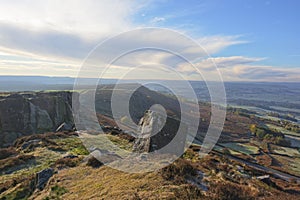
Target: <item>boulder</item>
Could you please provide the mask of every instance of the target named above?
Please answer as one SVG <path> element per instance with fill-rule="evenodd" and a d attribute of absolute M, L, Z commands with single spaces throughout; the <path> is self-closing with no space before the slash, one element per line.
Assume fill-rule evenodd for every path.
<path fill-rule="evenodd" d="M 47 184 L 49 179 L 53 176 L 54 172 L 55 171 L 51 168 L 47 168 L 49 169 L 45 169 L 41 171 L 36 174 L 36 184 L 35 184 L 37 189 L 42 190 L 43 190 L 46 185 Z"/>
<path fill-rule="evenodd" d="M 63 157 L 63 158 L 67 158 L 71 159 L 78 158 L 78 156 L 77 155 L 69 154 L 64 156 Z"/>
<path fill-rule="evenodd" d="M 41 140 L 39 139 L 33 139 L 35 140 L 31 140 L 23 143 L 21 147 L 21 150 L 25 150 L 26 149 L 31 145 L 38 145 L 40 141 L 41 143 Z"/>
<path fill-rule="evenodd" d="M 66 123 L 67 122 L 63 122 L 55 131 L 55 132 L 68 131 L 74 131 L 75 130 L 74 125 Z"/>
<path fill-rule="evenodd" d="M 92 156 L 98 160 L 102 163 L 104 164 L 108 164 L 120 159 L 122 158 L 114 152 L 109 151 L 105 149 L 101 149 L 97 148 L 92 151 L 91 150 L 90 156 Z"/>
<path fill-rule="evenodd" d="M 181 155 L 184 151 L 186 138 L 188 131 L 187 125 L 183 123 L 176 119 L 169 117 L 165 118 L 163 115 L 155 111 L 149 110 L 145 112 L 144 117 L 140 120 L 139 125 L 138 136 L 134 144 L 133 151 L 138 153 L 149 152 L 160 151 L 160 153 L 164 153 L 177 155 Z M 176 140 L 175 145 L 167 145 L 174 139 Z"/>

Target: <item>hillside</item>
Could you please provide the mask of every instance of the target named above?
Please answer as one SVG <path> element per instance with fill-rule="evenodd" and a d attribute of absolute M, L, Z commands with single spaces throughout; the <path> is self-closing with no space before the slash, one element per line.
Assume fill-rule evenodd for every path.
<path fill-rule="evenodd" d="M 72 116 L 69 112 L 71 92 L 32 92 L 30 93 L 3 93 L 0 103 L 1 107 L 1 123 L 5 134 L 19 132 L 18 137 L 11 137 L 10 146 L 0 149 L 0 199 L 126 199 L 278 199 L 298 199 L 300 194 L 299 153 L 297 143 L 299 136 L 299 126 L 290 122 L 266 117 L 245 109 L 235 108 L 228 108 L 224 128 L 219 142 L 208 156 L 200 158 L 198 153 L 201 146 L 201 142 L 209 123 L 211 105 L 200 101 L 198 106 L 187 103 L 191 108 L 200 110 L 201 116 L 197 138 L 191 146 L 176 162 L 157 171 L 145 173 L 127 173 L 116 170 L 104 165 L 92 156 L 78 136 L 82 133 L 71 130 L 53 132 L 61 122 L 72 122 Z M 96 95 L 96 109 L 99 122 L 104 128 L 106 136 L 116 145 L 125 150 L 132 151 L 137 140 L 125 130 L 120 129 L 112 118 L 110 107 L 110 99 L 113 89 L 111 84 L 98 89 Z M 178 120 L 179 115 L 177 99 L 170 95 L 160 94 L 141 86 L 134 94 L 131 99 L 130 113 L 134 121 L 139 121 L 153 104 L 162 104 L 167 110 L 168 116 Z M 35 119 L 41 114 L 31 115 L 33 109 L 37 113 L 44 113 L 48 120 L 45 124 L 50 123 L 49 129 L 39 129 L 35 127 L 42 127 Z M 126 84 L 123 89 L 117 91 L 120 98 L 128 92 Z M 127 166 L 135 166 L 132 160 L 128 160 Z M 16 118 L 21 122 L 19 126 L 14 126 Z M 27 133 L 24 124 L 31 125 Z M 289 137 L 293 137 L 294 144 L 289 142 Z M 169 127 L 165 130 L 173 130 L 175 127 Z M 103 144 L 103 148 L 107 149 L 107 144 Z M 11 123 L 4 123 L 9 119 Z M 58 107 L 61 112 L 56 112 Z"/>
<path fill-rule="evenodd" d="M 275 178 L 268 179 L 268 182 L 261 181 L 258 177 L 264 173 L 242 165 L 238 162 L 213 153 L 202 159 L 198 159 L 196 146 L 190 149 L 179 159 L 175 163 L 155 172 L 133 174 L 119 171 L 103 165 L 89 156 L 87 151 L 82 145 L 77 135 L 73 133 L 50 133 L 46 134 L 29 136 L 18 139 L 15 145 L 7 150 L 5 158 L 3 149 L 1 153 L 1 171 L 0 186 L 1 190 L 0 199 L 106 199 L 210 199 L 272 199 L 279 196 L 289 199 L 297 198 L 295 193 L 299 186 L 295 183 L 286 184 Z M 109 138 L 117 145 L 121 145 L 125 148 L 132 148 L 132 143 L 121 135 L 112 135 L 107 132 Z M 45 184 L 39 190 L 36 173 L 50 169 L 54 171 Z"/>

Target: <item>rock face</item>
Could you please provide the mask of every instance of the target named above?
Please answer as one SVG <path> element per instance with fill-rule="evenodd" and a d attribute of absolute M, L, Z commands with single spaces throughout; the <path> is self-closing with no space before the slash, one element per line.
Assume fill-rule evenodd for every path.
<path fill-rule="evenodd" d="M 5 97 L 0 97 L 0 138 L 1 136 L 0 147 L 9 145 L 17 138 L 21 136 L 28 135 L 35 133 L 42 133 L 51 131 L 55 131 L 62 123 L 69 124 L 69 127 L 73 125 L 73 119 L 71 106 L 72 104 L 72 92 L 40 92 L 38 93 L 15 93 Z"/>
<path fill-rule="evenodd" d="M 149 110 L 145 112 L 144 117 L 140 120 L 139 125 L 139 129 L 138 133 L 139 137 L 135 141 L 133 149 L 134 152 L 142 153 L 145 152 L 152 152 L 160 150 L 160 153 L 166 153 L 170 154 L 181 155 L 184 151 L 185 143 L 188 130 L 187 126 L 182 123 L 180 127 L 180 121 L 169 117 L 166 118 L 159 113 L 154 111 Z M 174 144 L 167 146 L 174 138 Z"/>
<path fill-rule="evenodd" d="M 36 174 L 36 188 L 40 190 L 43 190 L 47 183 L 49 179 L 53 176 L 54 172 L 55 171 L 51 168 L 47 168 L 49 169 L 45 169 L 41 171 Z"/>

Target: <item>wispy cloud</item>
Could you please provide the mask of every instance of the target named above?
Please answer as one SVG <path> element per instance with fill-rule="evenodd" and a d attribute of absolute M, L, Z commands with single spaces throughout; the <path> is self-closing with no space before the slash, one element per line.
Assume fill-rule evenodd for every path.
<path fill-rule="evenodd" d="M 150 25 L 165 24 L 168 20 L 169 15 L 154 17 L 145 24 L 134 24 L 132 16 L 151 2 L 146 0 L 143 4 L 139 1 L 99 0 L 68 0 L 60 1 L 56 0 L 40 1 L 35 0 L 9 1 L 0 0 L 0 74 L 37 75 L 52 75 L 75 76 L 83 60 L 96 45 L 113 35 L 139 27 Z M 209 35 L 197 38 L 195 42 L 199 43 L 201 47 L 192 48 L 185 42 L 184 38 L 171 37 L 160 31 L 149 31 L 147 36 L 138 33 L 124 38 L 114 45 L 121 49 L 125 49 L 136 46 L 149 47 L 164 43 L 165 49 L 179 49 L 188 60 L 192 60 L 198 69 L 213 74 L 216 65 L 226 80 L 294 80 L 299 79 L 299 70 L 259 65 L 259 62 L 266 58 L 254 58 L 242 56 L 216 57 L 209 58 L 206 53 L 213 55 L 231 46 L 245 44 L 250 42 L 241 35 Z M 192 78 L 195 68 L 183 63 L 182 58 L 166 51 L 143 50 L 132 53 L 118 59 L 113 65 L 110 72 L 110 79 L 115 74 L 124 72 L 135 66 L 154 64 L 165 64 Z M 114 56 L 114 48 L 107 48 L 104 56 Z M 187 33 L 182 28 L 181 33 Z M 187 11 L 180 14 L 187 14 Z M 198 12 L 199 8 L 194 10 Z"/>
<path fill-rule="evenodd" d="M 167 19 L 163 17 L 155 17 L 149 22 L 152 22 L 150 23 L 154 25 L 161 22 L 163 22 Z"/>
<path fill-rule="evenodd" d="M 249 41 L 241 39 L 243 37 L 240 35 L 226 36 L 222 35 L 218 35 L 216 36 L 210 36 L 204 37 L 200 39 L 199 40 L 200 45 L 202 45 L 205 50 L 210 54 L 213 54 L 226 48 L 233 45 L 237 45 L 242 44 L 249 43 Z"/>
<path fill-rule="evenodd" d="M 178 65 L 177 70 L 183 73 L 187 74 L 191 77 L 199 72 L 195 70 L 196 67 L 199 71 L 210 75 L 209 77 L 214 78 L 217 74 L 216 68 L 221 74 L 224 80 L 227 81 L 287 81 L 287 82 L 291 81 L 296 82 L 300 80 L 300 69 L 296 68 L 289 68 L 277 67 L 255 64 L 258 62 L 266 58 L 252 58 L 240 56 L 233 56 L 229 57 L 220 57 L 208 58 L 201 61 L 192 65 L 186 63 Z"/>
<path fill-rule="evenodd" d="M 230 57 L 211 57 L 204 59 L 199 62 L 194 63 L 192 64 L 200 70 L 204 70 L 208 71 L 215 70 L 217 67 L 218 69 L 225 68 L 231 68 L 237 65 L 240 65 L 247 64 L 263 60 L 266 58 L 252 58 L 240 56 L 232 56 Z M 194 69 L 190 64 L 184 63 L 179 65 L 178 66 L 178 70 L 182 72 L 188 72 L 190 73 L 195 70 Z"/>
<path fill-rule="evenodd" d="M 43 32 L 51 30 L 54 32 L 62 32 L 66 34 L 74 34 L 86 39 L 97 38 L 105 36 L 132 28 L 132 25 L 129 17 L 134 10 L 144 5 L 135 1 L 123 0 L 124 1 L 112 0 L 104 0 L 100 1 L 96 0 L 88 0 L 84 1 L 78 0 L 66 0 L 62 1 L 56 0 L 48 0 L 44 1 L 32 0 L 17 1 L 15 0 L 9 1 L 1 0 L 0 15 L 1 22 L 5 22 L 24 29 L 39 32 Z"/>
<path fill-rule="evenodd" d="M 300 69 L 294 68 L 278 68 L 270 66 L 258 65 L 238 65 L 240 66 L 236 66 L 230 71 L 235 75 L 241 80 L 245 80 L 272 81 L 299 81 L 300 79 Z"/>

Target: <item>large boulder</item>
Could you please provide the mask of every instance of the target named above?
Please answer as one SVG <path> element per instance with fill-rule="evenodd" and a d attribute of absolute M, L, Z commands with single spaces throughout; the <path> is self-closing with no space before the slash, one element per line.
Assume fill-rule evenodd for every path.
<path fill-rule="evenodd" d="M 49 179 L 53 176 L 54 172 L 55 171 L 51 168 L 47 168 L 49 169 L 45 169 L 41 171 L 36 174 L 36 188 L 40 190 L 43 190 L 46 185 L 47 184 Z"/>
<path fill-rule="evenodd" d="M 186 138 L 188 131 L 186 124 L 183 123 L 176 119 L 170 117 L 166 117 L 160 113 L 152 110 L 145 111 L 144 117 L 140 120 L 139 124 L 138 137 L 135 141 L 133 151 L 138 153 L 149 152 L 160 151 L 160 153 L 166 153 L 170 154 L 181 155 L 184 151 Z M 167 145 L 171 142 L 172 140 L 172 145 Z"/>

